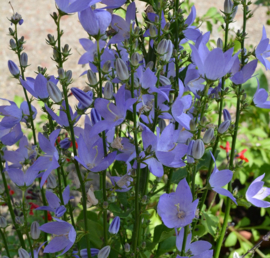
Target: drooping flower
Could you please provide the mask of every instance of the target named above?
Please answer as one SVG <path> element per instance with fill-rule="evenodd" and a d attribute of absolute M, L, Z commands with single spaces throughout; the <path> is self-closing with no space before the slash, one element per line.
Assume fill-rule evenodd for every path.
<path fill-rule="evenodd" d="M 264 201 L 265 198 L 270 195 L 270 188 L 266 187 L 264 187 L 264 182 L 261 180 L 264 178 L 265 174 L 263 174 L 255 179 L 250 185 L 246 193 L 246 199 L 255 206 L 258 207 L 262 208 L 266 208 L 270 207 L 270 202 Z"/>
<path fill-rule="evenodd" d="M 263 25 L 262 36 L 262 37 L 256 49 L 255 50 L 255 54 L 258 60 L 263 64 L 266 69 L 266 70 L 270 69 L 270 63 L 267 59 L 270 55 L 269 51 L 270 49 L 269 38 L 267 38 L 265 27 Z"/>
<path fill-rule="evenodd" d="M 196 211 L 199 199 L 193 201 L 193 197 L 189 186 L 185 178 L 179 182 L 179 183 L 175 192 L 168 194 L 164 194 L 160 197 L 157 209 L 158 213 L 162 220 L 165 225 L 169 228 L 176 228 L 183 227 L 191 223 L 195 216 Z"/>
<path fill-rule="evenodd" d="M 266 90 L 262 88 L 260 88 L 259 80 L 256 77 L 257 81 L 257 89 L 255 94 L 253 98 L 254 105 L 260 108 L 270 109 L 270 101 L 267 101 L 268 97 L 268 94 Z"/>
<path fill-rule="evenodd" d="M 73 245 L 76 239 L 76 232 L 72 225 L 66 222 L 56 218 L 53 219 L 57 220 L 55 222 L 51 222 L 44 224 L 40 227 L 40 230 L 50 234 L 54 234 L 54 237 L 50 242 L 44 249 L 44 253 L 55 253 L 60 251 L 63 250 L 63 252 L 59 255 L 62 255 L 68 251 Z"/>
<path fill-rule="evenodd" d="M 189 253 L 193 257 L 197 256 L 200 257 L 207 257 L 212 258 L 213 252 L 213 250 L 208 250 L 210 249 L 212 245 L 208 242 L 203 240 L 196 241 L 191 243 L 192 238 L 192 234 L 190 232 L 187 236 L 187 238 L 185 248 L 185 253 Z M 176 238 L 176 246 L 179 251 L 181 251 L 184 237 L 184 227 L 182 227 L 179 233 Z"/>
<path fill-rule="evenodd" d="M 215 166 L 213 171 L 210 177 L 209 182 L 214 191 L 220 194 L 228 197 L 236 204 L 237 204 L 236 199 L 232 194 L 232 193 L 222 187 L 226 185 L 231 181 L 233 176 L 233 172 L 232 171 L 227 169 L 219 171 L 217 168 L 215 159 L 212 153 L 212 152 L 209 153 L 211 154 L 213 161 L 214 159 Z"/>

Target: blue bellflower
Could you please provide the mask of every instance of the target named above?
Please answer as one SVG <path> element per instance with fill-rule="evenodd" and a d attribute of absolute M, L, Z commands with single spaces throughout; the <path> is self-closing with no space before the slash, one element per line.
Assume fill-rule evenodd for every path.
<path fill-rule="evenodd" d="M 262 37 L 256 49 L 255 50 L 255 54 L 258 60 L 263 64 L 266 69 L 266 70 L 270 69 L 270 63 L 267 59 L 270 55 L 270 49 L 269 38 L 267 38 L 265 27 L 263 25 L 262 36 Z"/>

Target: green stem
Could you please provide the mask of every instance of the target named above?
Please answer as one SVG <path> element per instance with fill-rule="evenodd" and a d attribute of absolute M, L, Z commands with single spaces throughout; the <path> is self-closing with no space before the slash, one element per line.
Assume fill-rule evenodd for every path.
<path fill-rule="evenodd" d="M 11 257 L 9 251 L 9 250 L 5 236 L 5 235 L 1 228 L 0 229 L 0 233 L 2 237 L 4 243 L 5 249 L 6 252 L 8 257 Z"/>
<path fill-rule="evenodd" d="M 238 132 L 239 120 L 241 111 L 240 110 L 241 104 L 240 99 L 241 101 L 241 85 L 239 85 L 238 88 L 237 96 L 236 117 L 233 137 L 232 138 L 232 143 L 230 159 L 229 169 L 233 170 L 234 156 Z M 230 213 L 231 205 L 231 201 L 229 197 L 227 197 L 226 200 L 226 206 L 224 219 L 219 239 L 218 240 L 215 251 L 214 258 L 218 258 L 219 256 L 223 241 L 226 231 Z M 247 11 L 246 0 L 244 0 L 243 3 L 243 28 L 241 46 L 242 51 L 241 58 L 241 63 L 243 67 L 244 65 L 245 60 L 244 51 L 244 46 L 246 27 L 246 21 L 247 21 L 246 17 Z M 230 181 L 228 185 L 228 189 L 231 193 L 232 189 L 232 184 Z"/>
<path fill-rule="evenodd" d="M 98 62 L 99 84 L 99 97 L 102 98 L 102 84 L 101 65 L 101 57 L 99 40 L 98 38 L 97 43 Z M 107 209 L 104 209 L 103 214 L 103 228 L 104 244 L 107 245 L 108 238 L 107 221 Z M 105 170 L 101 172 L 102 185 L 103 195 L 103 200 L 104 202 L 107 201 L 106 184 L 106 170 Z M 104 153 L 104 157 L 108 156 L 107 155 L 107 153 L 106 138 L 105 131 L 102 132 L 103 145 Z"/>
<path fill-rule="evenodd" d="M 185 225 L 184 232 L 184 236 L 182 246 L 181 252 L 181 256 L 184 256 L 185 252 L 186 245 L 188 232 L 189 228 L 189 225 L 187 225 L 186 227 Z"/>
<path fill-rule="evenodd" d="M 26 229 L 26 234 L 28 241 L 31 253 L 31 257 L 34 257 L 33 247 L 31 241 L 28 230 L 27 219 L 27 215 L 25 205 L 25 190 L 23 190 L 22 195 L 23 212 L 24 218 L 24 225 Z"/>
<path fill-rule="evenodd" d="M 25 243 L 22 234 L 20 230 L 17 226 L 15 218 L 15 214 L 11 203 L 9 191 L 5 175 L 3 168 L 1 157 L 1 154 L 0 156 L 0 169 L 4 185 L 7 201 L 7 203 L 11 217 L 12 221 L 18 236 L 21 245 L 25 250 Z"/>

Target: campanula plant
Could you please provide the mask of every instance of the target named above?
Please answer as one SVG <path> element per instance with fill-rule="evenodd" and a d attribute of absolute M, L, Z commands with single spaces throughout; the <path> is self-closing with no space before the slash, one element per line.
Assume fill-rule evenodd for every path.
<path fill-rule="evenodd" d="M 248 250 L 238 248 L 235 242 L 228 250 L 228 230 L 243 240 L 234 224 L 236 210 L 240 206 L 264 208 L 268 213 L 270 192 L 266 175 L 256 174 L 256 179 L 238 191 L 236 184 L 243 181 L 242 171 L 250 160 L 249 147 L 241 148 L 240 119 L 254 109 L 270 109 L 267 90 L 262 85 L 256 69 L 259 63 L 269 70 L 269 41 L 264 27 L 262 37 L 255 49 L 248 48 L 246 27 L 252 17 L 251 2 L 244 0 L 224 0 L 224 10 L 216 14 L 222 22 L 223 39 L 219 38 L 213 47 L 210 32 L 201 31 L 196 14 L 196 8 L 187 1 L 157 1 L 143 0 L 148 5 L 140 21 L 136 2 L 121 0 L 55 0 L 56 10 L 50 15 L 55 24 L 55 33 L 47 35 L 46 43 L 52 51 L 52 59 L 57 69 L 49 75 L 46 67 L 38 67 L 35 78 L 27 77 L 29 66 L 24 37 L 19 38 L 19 25 L 27 26 L 29 22 L 16 12 L 10 19 L 10 48 L 17 55 L 17 60 L 9 60 L 7 66 L 13 79 L 21 85 L 25 98 L 20 107 L 12 100 L 0 99 L 4 104 L 0 106 L 0 137 L 1 203 L 9 208 L 0 217 L 0 233 L 5 250 L 3 257 L 68 257 L 129 258 L 134 257 L 213 258 L 228 257 L 244 257 L 255 251 L 265 258 L 259 248 L 261 243 L 268 240 L 270 232 L 254 245 L 247 240 Z M 72 48 L 65 43 L 65 34 L 61 26 L 72 13 L 78 16 L 78 24 L 85 32 L 85 37 L 77 40 L 86 52 L 76 61 L 80 65 L 89 65 L 89 69 L 81 72 L 80 78 L 73 78 L 72 70 L 67 70 L 66 63 L 72 56 Z M 243 26 L 236 34 L 240 47 L 235 45 L 228 35 L 236 13 L 243 16 Z M 247 97 L 248 90 L 245 86 L 253 77 L 257 79 L 257 90 Z M 87 80 L 83 88 L 78 88 L 74 82 L 76 79 Z M 225 157 L 218 147 L 227 151 Z M 42 109 L 37 109 L 37 102 L 41 103 Z M 32 130 L 27 138 L 27 129 Z"/>

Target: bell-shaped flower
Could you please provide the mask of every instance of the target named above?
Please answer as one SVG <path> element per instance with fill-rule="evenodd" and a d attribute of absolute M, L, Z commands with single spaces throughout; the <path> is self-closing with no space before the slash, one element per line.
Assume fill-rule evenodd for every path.
<path fill-rule="evenodd" d="M 73 13 L 82 11 L 88 7 L 90 5 L 92 5 L 96 3 L 100 2 L 100 0 L 55 0 L 56 3 L 58 7 L 62 12 L 67 13 Z"/>
<path fill-rule="evenodd" d="M 15 151 L 10 151 L 8 150 L 4 151 L 4 159 L 7 161 L 13 163 L 8 167 L 13 168 L 21 168 L 24 163 L 29 161 L 29 160 L 33 161 L 36 157 L 37 156 L 36 147 L 29 144 L 26 136 L 23 136 L 20 141 L 19 146 L 19 148 Z"/>
<path fill-rule="evenodd" d="M 225 52 L 223 52 L 220 48 L 216 48 L 211 51 L 207 53 L 205 53 L 200 49 L 202 48 L 197 49 L 195 46 L 191 45 L 190 46 L 192 50 L 192 55 L 191 53 L 193 63 L 198 67 L 198 70 L 202 77 L 206 79 L 214 81 L 219 79 L 226 75 L 230 70 L 236 58 L 237 58 L 237 54 L 236 54 L 232 57 L 233 52 L 233 48 L 230 49 Z"/>
<path fill-rule="evenodd" d="M 58 158 L 59 160 L 59 156 L 56 146 L 55 148 L 55 143 L 58 136 L 60 132 L 60 129 L 57 129 L 50 134 L 49 139 L 46 138 L 43 134 L 39 133 L 38 138 L 41 150 L 44 151 L 45 154 L 39 157 L 37 160 L 33 165 L 34 168 L 40 171 L 45 170 L 42 174 L 41 172 L 42 178 L 40 184 L 41 188 L 42 187 L 50 173 L 52 172 L 52 170 L 56 169 L 59 167 Z"/>
<path fill-rule="evenodd" d="M 168 228 L 176 228 L 183 227 L 191 223 L 195 216 L 198 203 L 199 199 L 193 201 L 193 197 L 189 186 L 186 179 L 182 179 L 179 183 L 175 192 L 169 194 L 165 194 L 161 195 L 157 207 L 157 211 L 163 222 Z"/>
<path fill-rule="evenodd" d="M 210 257 L 212 258 L 213 252 L 213 250 L 209 250 L 212 246 L 209 242 L 202 240 L 196 241 L 191 243 L 192 238 L 192 234 L 190 232 L 187 236 L 185 248 L 185 253 L 188 253 L 194 257 L 198 255 L 202 255 L 197 257 L 208 257 L 208 256 L 204 256 L 206 253 Z M 179 251 L 181 251 L 184 237 L 184 230 L 186 230 L 182 227 L 179 233 L 176 238 L 176 246 Z"/>
<path fill-rule="evenodd" d="M 201 78 L 199 73 L 197 69 L 195 69 L 196 67 L 192 64 L 190 64 L 187 69 L 186 75 L 185 78 L 184 83 L 187 88 L 195 94 L 199 91 L 203 91 L 203 90 L 205 86 L 203 83 L 205 80 L 202 78 Z"/>
<path fill-rule="evenodd" d="M 45 248 L 43 252 L 46 253 L 55 253 L 60 251 L 63 250 L 61 254 L 59 255 L 62 255 L 68 251 L 73 245 L 75 243 L 76 237 L 76 232 L 72 225 L 66 222 L 56 218 L 53 219 L 57 220 L 55 222 L 51 222 L 44 224 L 40 227 L 40 230 L 45 232 L 46 233 L 53 234 L 54 236 L 50 242 Z"/>
<path fill-rule="evenodd" d="M 15 126 L 10 129 L 11 128 L 7 128 L 0 125 L 0 141 L 5 145 L 6 145 L 10 146 L 14 144 L 18 141 L 23 137 L 23 133 L 21 129 L 21 125 L 20 124 L 16 124 Z"/>
<path fill-rule="evenodd" d="M 262 200 L 264 199 L 268 196 L 270 195 L 270 188 L 266 187 L 264 187 L 264 182 L 261 180 L 264 178 L 265 174 L 263 174 L 255 179 L 250 185 L 246 193 L 246 199 L 255 206 L 258 207 L 262 208 L 266 208 L 270 207 L 270 202 Z"/>
<path fill-rule="evenodd" d="M 270 109 L 270 101 L 267 101 L 268 97 L 268 94 L 266 90 L 262 88 L 260 88 L 259 80 L 257 78 L 257 89 L 255 94 L 253 98 L 254 105 L 260 108 Z"/>
<path fill-rule="evenodd" d="M 65 206 L 61 205 L 61 201 L 60 200 L 55 194 L 50 191 L 47 190 L 46 193 L 46 198 L 49 206 L 42 206 L 37 208 L 36 210 L 44 210 L 52 212 L 54 212 L 56 217 L 60 217 L 63 216 L 66 210 Z M 70 189 L 69 184 L 64 190 L 62 194 L 64 205 L 66 205 L 71 198 L 70 197 Z"/>
<path fill-rule="evenodd" d="M 255 70 L 257 66 L 257 60 L 253 60 L 244 66 L 241 70 L 237 72 L 230 78 L 233 83 L 237 85 L 245 83 L 246 81 L 250 79 L 255 71 Z"/>
<path fill-rule="evenodd" d="M 217 193 L 228 197 L 237 205 L 236 199 L 232 194 L 232 193 L 222 187 L 226 185 L 231 181 L 233 176 L 233 172 L 232 171 L 227 169 L 219 171 L 217 168 L 215 159 L 211 151 L 210 153 L 214 161 L 215 165 L 214 169 L 210 177 L 209 182 L 214 191 L 217 192 Z"/>
<path fill-rule="evenodd" d="M 70 89 L 72 93 L 79 102 L 79 104 L 81 108 L 79 109 L 87 109 L 92 104 L 93 100 L 93 92 L 91 91 L 85 92 L 77 88 L 74 87 Z"/>
<path fill-rule="evenodd" d="M 119 16 L 117 15 L 112 15 L 111 25 L 113 29 L 117 32 L 117 34 L 113 36 L 110 40 L 108 44 L 114 44 L 123 42 L 125 39 L 129 39 L 130 35 L 130 26 L 131 22 L 135 22 L 136 11 L 136 7 L 135 2 L 133 2 L 128 5 L 126 13 L 126 16 L 125 20 Z"/>
<path fill-rule="evenodd" d="M 91 145 L 87 145 L 82 135 L 80 135 L 78 142 L 78 156 L 75 156 L 75 159 L 82 165 L 87 169 L 93 172 L 98 172 L 102 171 L 106 169 L 112 164 L 115 159 L 117 152 L 115 152 L 109 153 L 105 158 L 104 155 L 103 142 L 102 138 L 100 138 L 96 141 L 94 141 Z"/>
<path fill-rule="evenodd" d="M 263 64 L 266 69 L 266 70 L 270 69 L 270 63 L 267 59 L 270 55 L 270 49 L 269 38 L 267 38 L 265 27 L 263 25 L 262 36 L 262 37 L 256 49 L 255 50 L 255 54 L 258 60 Z"/>
<path fill-rule="evenodd" d="M 191 107 L 192 101 L 192 97 L 191 95 L 187 95 L 183 96 L 184 90 L 184 86 L 181 80 L 179 78 L 179 93 L 177 98 L 174 102 L 172 106 L 172 114 L 175 120 L 183 127 L 188 130 L 190 130 L 190 122 L 192 118 L 185 112 Z"/>
<path fill-rule="evenodd" d="M 112 103 L 108 100 L 100 98 L 96 99 L 95 104 L 95 108 L 97 111 L 104 119 L 93 126 L 91 130 L 91 134 L 94 135 L 98 134 L 103 131 L 111 129 L 116 126 L 121 124 L 124 120 L 126 116 L 127 109 L 132 105 L 135 103 L 136 99 L 131 98 L 127 99 L 125 97 L 125 85 L 122 85 L 118 91 L 115 95 L 115 97 L 116 105 Z"/>
<path fill-rule="evenodd" d="M 51 108 L 49 108 L 45 103 L 45 108 L 46 110 L 52 118 L 54 120 L 60 125 L 64 127 L 69 127 L 69 123 L 66 112 L 66 106 L 65 101 L 63 101 L 61 107 L 60 106 L 59 116 L 55 113 L 53 112 Z M 77 115 L 77 112 L 73 113 L 73 112 L 70 106 L 69 107 L 70 114 L 71 116 L 71 120 L 77 122 L 80 118 L 81 117 Z"/>
<path fill-rule="evenodd" d="M 90 7 L 88 7 L 88 8 L 78 13 L 79 19 L 85 31 L 91 35 L 92 36 L 101 35 L 105 34 L 106 31 L 111 22 L 112 18 L 111 14 L 108 11 L 100 9 L 96 9 L 94 10 Z"/>
<path fill-rule="evenodd" d="M 8 63 L 8 67 L 11 74 L 15 77 L 19 77 L 20 73 L 20 71 L 17 65 L 11 60 L 9 60 Z"/>

